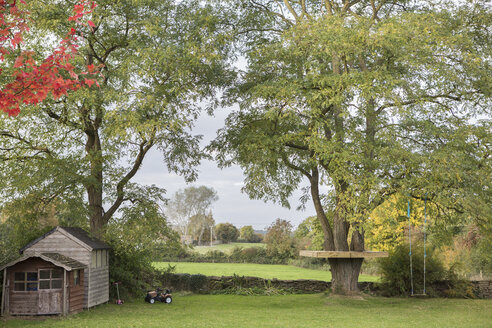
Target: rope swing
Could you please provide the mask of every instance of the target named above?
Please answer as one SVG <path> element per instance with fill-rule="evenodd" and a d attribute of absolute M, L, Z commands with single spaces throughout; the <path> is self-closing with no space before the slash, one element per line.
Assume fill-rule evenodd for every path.
<path fill-rule="evenodd" d="M 423 238 L 423 245 L 424 251 L 423 266 L 423 294 L 419 294 L 422 296 L 426 296 L 426 256 L 427 258 L 426 249 L 426 234 L 427 216 L 426 212 L 427 198 L 427 194 L 426 192 L 424 203 L 424 215 Z M 412 254 L 412 247 L 411 228 L 412 226 L 410 218 L 411 218 L 410 200 L 408 200 L 407 207 L 407 215 L 409 223 L 409 248 L 410 270 L 411 294 L 411 296 L 415 296 L 414 291 L 413 271 Z"/>

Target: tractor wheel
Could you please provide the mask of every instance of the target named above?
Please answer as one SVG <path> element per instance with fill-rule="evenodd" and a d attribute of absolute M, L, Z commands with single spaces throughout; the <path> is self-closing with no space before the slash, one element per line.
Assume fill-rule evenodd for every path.
<path fill-rule="evenodd" d="M 166 304 L 170 304 L 172 302 L 172 298 L 170 296 L 166 296 L 168 297 L 165 297 L 164 301 Z"/>
<path fill-rule="evenodd" d="M 155 302 L 155 301 L 152 297 L 149 301 L 150 304 L 154 304 Z"/>

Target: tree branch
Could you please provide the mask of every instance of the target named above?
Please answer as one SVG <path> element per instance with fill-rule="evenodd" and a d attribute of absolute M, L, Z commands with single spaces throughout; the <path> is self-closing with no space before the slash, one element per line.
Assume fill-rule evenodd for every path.
<path fill-rule="evenodd" d="M 281 157 L 285 165 L 290 168 L 296 171 L 298 171 L 305 175 L 308 179 L 311 179 L 312 177 L 310 173 L 306 170 L 301 167 L 296 165 L 289 161 L 286 154 L 282 152 Z"/>
<path fill-rule="evenodd" d="M 142 164 L 144 158 L 147 152 L 153 147 L 155 140 L 154 141 L 154 134 L 149 141 L 145 140 L 140 143 L 139 152 L 131 169 L 119 182 L 117 185 L 117 197 L 115 201 L 108 211 L 104 213 L 103 218 L 103 222 L 108 222 L 112 216 L 118 209 L 125 199 L 124 196 L 124 188 L 127 184 L 135 175 L 138 171 Z"/>

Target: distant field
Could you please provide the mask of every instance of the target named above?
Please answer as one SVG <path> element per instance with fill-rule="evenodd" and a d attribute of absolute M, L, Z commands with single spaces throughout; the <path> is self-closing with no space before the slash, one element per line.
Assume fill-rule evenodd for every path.
<path fill-rule="evenodd" d="M 200 263 L 178 262 L 155 262 L 154 267 L 166 269 L 169 264 L 176 267 L 176 273 L 202 274 L 208 276 L 231 276 L 235 274 L 242 276 L 250 276 L 270 279 L 275 278 L 284 280 L 310 279 L 314 280 L 331 281 L 331 273 L 327 271 L 307 269 L 286 265 L 253 264 L 247 263 Z M 378 276 L 360 275 L 359 281 L 375 282 L 379 280 Z"/>
<path fill-rule="evenodd" d="M 198 253 L 203 254 L 207 253 L 209 251 L 218 250 L 223 252 L 227 254 L 230 254 L 233 248 L 236 247 L 249 248 L 254 247 L 258 247 L 265 248 L 267 244 L 259 243 L 231 243 L 227 244 L 223 244 L 212 246 L 196 246 L 194 247 L 194 251 Z"/>
<path fill-rule="evenodd" d="M 181 296 L 175 293 L 173 302 L 169 305 L 163 303 L 149 304 L 140 299 L 132 301 L 126 300 L 125 305 L 104 304 L 78 314 L 65 317 L 20 317 L 0 318 L 0 328 L 72 328 L 143 327 L 147 328 L 156 327 L 245 328 L 255 327 L 264 328 L 315 328 L 324 327 L 329 328 L 362 327 L 366 328 L 431 327 L 465 327 L 470 328 L 491 327 L 492 319 L 492 300 L 388 298 L 326 296 L 322 294 L 273 296 L 198 295 Z"/>

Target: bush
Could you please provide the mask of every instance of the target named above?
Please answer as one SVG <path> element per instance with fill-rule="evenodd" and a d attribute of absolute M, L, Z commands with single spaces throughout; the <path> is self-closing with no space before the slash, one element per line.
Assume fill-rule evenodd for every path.
<path fill-rule="evenodd" d="M 390 254 L 388 258 L 379 259 L 379 266 L 382 276 L 382 282 L 381 286 L 384 295 L 388 296 L 407 295 L 411 294 L 410 262 L 408 245 L 399 245 Z M 426 290 L 429 295 L 435 295 L 436 293 L 432 286 L 434 284 L 445 279 L 449 275 L 443 265 L 435 255 L 433 250 L 427 250 L 426 265 Z M 412 246 L 412 261 L 413 273 L 414 293 L 419 294 L 423 292 L 423 261 L 424 257 L 422 245 L 417 244 Z"/>
<path fill-rule="evenodd" d="M 223 243 L 227 243 L 236 241 L 239 237 L 240 233 L 238 229 L 233 225 L 230 223 L 221 223 L 216 226 L 215 231 L 217 239 L 222 241 Z"/>
<path fill-rule="evenodd" d="M 157 258 L 156 261 L 171 262 L 194 262 L 201 263 L 199 262 L 222 263 L 246 263 L 269 264 L 287 264 L 289 260 L 288 258 L 276 257 L 275 254 L 267 254 L 267 250 L 265 248 L 257 247 L 250 247 L 246 248 L 238 247 L 234 247 L 230 255 L 228 255 L 221 251 L 217 250 L 209 251 L 205 254 L 201 254 L 193 252 L 185 252 L 184 256 L 176 257 L 169 254 L 165 254 Z"/>
<path fill-rule="evenodd" d="M 152 266 L 152 262 L 156 255 L 156 250 L 163 253 L 181 254 L 182 253 L 178 234 L 169 227 L 166 220 L 160 213 L 156 204 L 143 202 L 131 207 L 121 209 L 122 213 L 121 220 L 109 222 L 104 239 L 112 248 L 112 253 L 110 259 L 110 282 L 121 282 L 120 291 L 121 297 L 135 296 L 140 297 L 144 295 L 146 291 L 160 286 L 159 277 L 159 272 Z M 111 296 L 115 296 L 115 289 L 111 288 Z"/>
<path fill-rule="evenodd" d="M 250 226 L 243 226 L 240 230 L 240 241 L 252 243 L 258 243 L 262 241 L 262 236 L 254 232 L 254 229 Z"/>
<path fill-rule="evenodd" d="M 127 298 L 135 296 L 139 297 L 144 295 L 146 291 L 153 288 L 154 282 L 159 272 L 153 268 L 147 258 L 139 252 L 131 252 L 121 251 L 118 246 L 112 245 L 113 248 L 110 255 L 110 283 L 121 282 L 119 288 L 120 298 Z M 110 298 L 116 298 L 116 289 L 110 286 Z"/>
<path fill-rule="evenodd" d="M 292 235 L 292 227 L 291 223 L 285 220 L 278 219 L 268 227 L 267 233 L 264 240 L 267 245 L 267 255 L 273 258 L 279 259 L 285 261 L 292 258 L 296 258 L 298 253 L 298 248 Z"/>
<path fill-rule="evenodd" d="M 162 272 L 159 278 L 160 283 L 162 286 L 171 288 L 173 290 L 178 290 L 187 291 L 198 292 L 206 286 L 207 282 L 207 276 L 200 274 L 186 274 L 188 273 L 181 274 L 177 274 L 169 270 Z"/>

